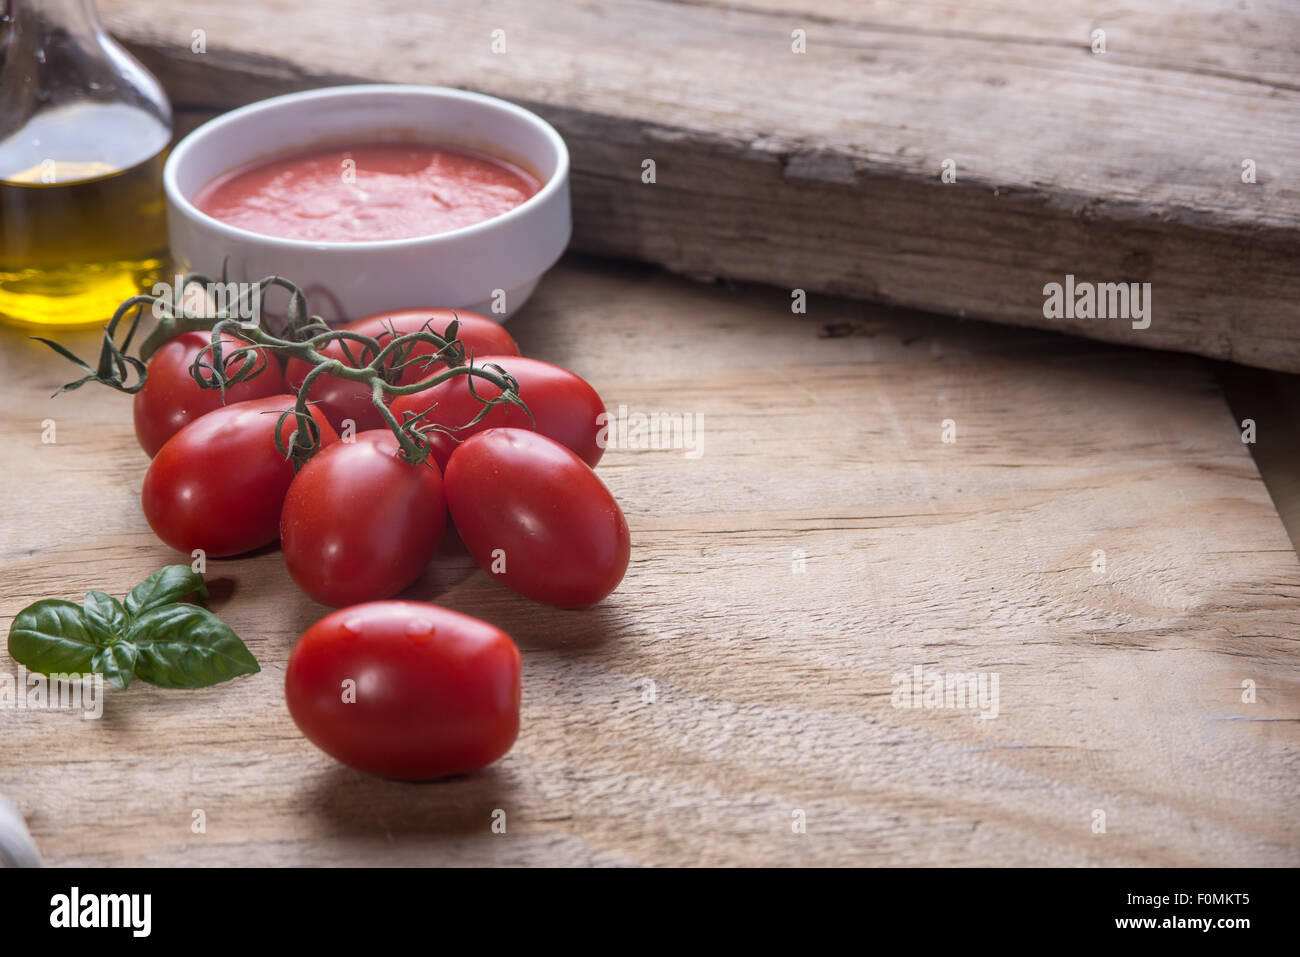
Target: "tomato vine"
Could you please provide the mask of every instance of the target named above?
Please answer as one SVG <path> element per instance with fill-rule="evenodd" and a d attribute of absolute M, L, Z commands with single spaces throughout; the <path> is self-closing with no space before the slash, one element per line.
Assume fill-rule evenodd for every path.
<path fill-rule="evenodd" d="M 450 434 L 457 430 L 423 421 L 429 410 L 419 415 L 406 413 L 400 422 L 389 408 L 386 399 L 422 392 L 457 376 L 469 376 L 469 391 L 482 406 L 462 429 L 475 425 L 496 406 L 513 403 L 533 418 L 519 394 L 519 382 L 502 367 L 492 363 L 476 365 L 457 337 L 459 322 L 454 318 L 440 334 L 428 322 L 423 330 L 399 335 L 390 325 L 388 342 L 353 331 L 331 328 L 323 319 L 308 312 L 305 292 L 286 277 L 270 276 L 250 285 L 236 301 L 218 310 L 204 299 L 205 308 L 190 308 L 184 293 L 192 285 L 211 288 L 213 281 L 201 274 L 185 275 L 173 299 L 147 294 L 134 295 L 120 304 L 104 330 L 104 340 L 97 364 L 93 368 L 56 341 L 33 336 L 86 371 L 86 375 L 59 388 L 55 395 L 93 381 L 132 395 L 145 386 L 148 359 L 167 341 L 185 332 L 209 332 L 212 340 L 199 352 L 189 370 L 199 387 L 224 390 L 266 371 L 269 352 L 304 361 L 312 367 L 297 390 L 297 405 L 282 416 L 294 415 L 298 421 L 286 444 L 276 430 L 276 447 L 299 467 L 320 448 L 319 428 L 308 411 L 311 384 L 324 375 L 369 384 L 374 405 L 397 439 L 403 457 L 414 465 L 424 462 L 431 452 L 426 432 L 435 430 Z M 240 318 L 247 311 L 249 295 L 263 296 L 270 287 L 280 287 L 290 294 L 283 328 L 274 333 L 260 321 Z M 440 363 L 446 367 L 437 374 L 407 385 L 398 384 L 403 371 L 414 365 L 428 370 Z M 147 308 L 158 321 L 133 356 L 129 351 Z M 474 390 L 474 378 L 496 385 L 501 393 L 486 399 Z M 346 363 L 321 353 L 325 346 L 339 341 Z M 421 343 L 436 346 L 436 353 L 413 355 L 414 347 Z M 117 341 L 118 328 L 127 323 L 121 346 Z M 231 350 L 229 339 L 245 344 Z M 230 287 L 223 269 L 222 285 Z"/>

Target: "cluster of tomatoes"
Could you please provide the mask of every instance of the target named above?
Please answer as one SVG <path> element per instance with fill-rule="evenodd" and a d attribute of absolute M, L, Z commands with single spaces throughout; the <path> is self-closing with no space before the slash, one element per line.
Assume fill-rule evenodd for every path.
<path fill-rule="evenodd" d="M 387 403 L 397 423 L 419 421 L 430 455 L 420 464 L 409 462 L 366 382 L 326 375 L 313 377 L 307 398 L 318 436 L 318 450 L 298 470 L 283 451 L 298 423 L 292 411 L 311 365 L 244 350 L 231 363 L 258 362 L 262 370 L 221 390 L 201 387 L 190 370 L 211 339 L 210 333 L 182 333 L 155 351 L 133 409 L 137 438 L 153 459 L 143 480 L 142 503 L 146 519 L 163 542 L 185 553 L 229 558 L 279 542 L 290 577 L 310 598 L 341 609 L 306 631 L 289 660 L 286 689 L 290 713 L 309 739 L 343 762 L 389 777 L 428 778 L 474 769 L 506 753 L 518 732 L 519 654 L 506 634 L 486 623 L 427 603 L 388 600 L 419 578 L 433 557 L 450 519 L 474 560 L 498 581 L 530 599 L 564 608 L 586 607 L 606 597 L 624 577 L 630 553 L 629 530 L 619 507 L 593 469 L 601 457 L 602 400 L 585 380 L 555 365 L 522 356 L 510 333 L 491 319 L 468 313 L 423 309 L 383 313 L 341 327 L 385 343 L 394 335 L 443 330 L 456 319 L 456 336 L 475 365 L 500 367 L 515 381 L 523 404 L 495 404 L 473 421 L 501 389 L 479 377 L 459 375 Z M 407 386 L 445 372 L 435 344 L 418 342 L 389 380 Z M 373 359 L 354 343 L 331 340 L 320 353 L 354 367 Z M 232 339 L 231 351 L 249 345 Z"/>

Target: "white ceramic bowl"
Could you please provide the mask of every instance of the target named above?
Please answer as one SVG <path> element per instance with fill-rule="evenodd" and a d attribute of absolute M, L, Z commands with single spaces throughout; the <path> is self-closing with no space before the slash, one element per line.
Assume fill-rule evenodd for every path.
<path fill-rule="evenodd" d="M 535 114 L 497 98 L 446 88 L 405 85 L 359 85 L 327 88 L 268 99 L 220 115 L 189 134 L 173 150 L 164 169 L 164 182 L 173 262 L 178 270 L 218 276 L 226 259 L 231 281 L 251 282 L 277 273 L 305 289 L 310 310 L 335 323 L 390 309 L 430 307 L 462 308 L 501 320 L 522 307 L 544 272 L 562 255 L 571 235 L 568 150 L 557 131 Z M 319 242 L 265 236 L 224 223 L 196 209 L 191 199 L 213 179 L 246 164 L 318 145 L 414 141 L 471 149 L 504 159 L 534 173 L 544 184 L 538 193 L 516 208 L 485 222 L 430 236 L 381 241 Z"/>

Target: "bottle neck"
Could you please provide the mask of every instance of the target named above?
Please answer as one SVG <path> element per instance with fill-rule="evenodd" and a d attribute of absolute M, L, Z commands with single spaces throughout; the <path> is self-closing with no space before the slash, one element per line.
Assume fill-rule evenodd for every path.
<path fill-rule="evenodd" d="M 11 33 L 18 31 L 22 34 L 21 39 L 28 47 L 56 42 L 61 38 L 91 38 L 102 31 L 94 0 L 11 0 L 9 16 Z"/>
<path fill-rule="evenodd" d="M 3 68 L 0 72 L 0 86 L 11 96 L 21 91 L 28 100 L 32 92 L 58 86 L 79 71 L 79 64 L 89 59 L 102 57 L 101 42 L 105 38 L 92 0 L 10 0 L 6 28 Z"/>
<path fill-rule="evenodd" d="M 157 80 L 103 30 L 93 0 L 8 0 L 8 14 L 0 24 L 0 147 L 19 148 L 9 141 L 21 131 L 25 134 L 35 123 L 48 122 L 58 129 L 24 135 L 22 149 L 45 150 L 54 131 L 63 139 L 102 135 L 72 128 L 93 112 L 107 125 L 108 110 L 121 106 L 132 113 L 127 119 L 152 118 L 137 135 L 148 147 L 162 148 L 152 141 L 170 136 L 171 109 Z M 75 124 L 55 119 L 68 116 L 71 108 L 81 109 Z M 125 132 L 136 128 L 124 120 L 119 125 Z"/>

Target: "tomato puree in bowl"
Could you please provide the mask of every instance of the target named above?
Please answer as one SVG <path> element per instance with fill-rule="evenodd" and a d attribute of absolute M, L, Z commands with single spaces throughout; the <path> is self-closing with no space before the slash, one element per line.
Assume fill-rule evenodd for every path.
<path fill-rule="evenodd" d="M 428 236 L 492 219 L 524 203 L 542 187 L 537 177 L 497 157 L 455 148 L 413 143 L 377 143 L 349 147 L 318 148 L 277 157 L 232 171 L 205 186 L 193 201 L 202 212 L 227 224 L 267 236 L 317 242 L 347 242 L 389 240 Z"/>

